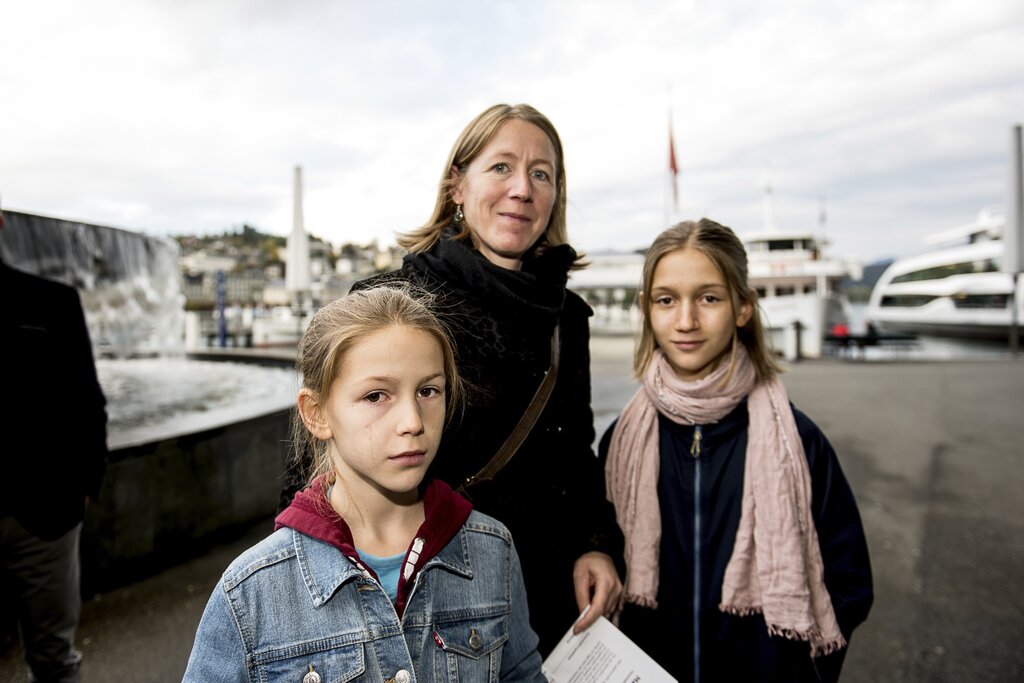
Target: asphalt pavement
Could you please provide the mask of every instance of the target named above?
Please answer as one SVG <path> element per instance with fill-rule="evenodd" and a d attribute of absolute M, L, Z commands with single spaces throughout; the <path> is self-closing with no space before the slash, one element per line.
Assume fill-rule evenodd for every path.
<path fill-rule="evenodd" d="M 962 362 L 864 362 L 832 359 L 791 364 L 784 376 L 792 401 L 820 425 L 836 449 L 859 502 L 872 557 L 876 596 L 869 620 L 854 633 L 844 671 L 843 682 L 884 683 L 902 681 L 1024 681 L 1024 508 L 1021 503 L 1024 481 L 1020 441 L 1024 433 L 1024 360 L 989 360 Z M 218 576 L 230 560 L 270 530 L 270 517 L 236 541 L 144 580 L 85 601 L 77 642 L 84 655 L 82 672 L 85 683 L 114 681 L 165 682 L 180 681 L 201 612 Z M 636 389 L 629 369 L 631 342 L 628 338 L 596 338 L 592 346 L 595 421 L 599 435 Z M 0 681 L 23 681 L 17 645 L 9 643 L 0 648 Z"/>

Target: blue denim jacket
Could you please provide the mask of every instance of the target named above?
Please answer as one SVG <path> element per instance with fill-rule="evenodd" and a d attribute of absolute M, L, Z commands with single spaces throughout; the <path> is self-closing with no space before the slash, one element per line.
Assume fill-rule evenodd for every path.
<path fill-rule="evenodd" d="M 544 681 L 536 636 L 531 628 L 519 561 L 508 530 L 494 519 L 474 510 L 458 533 L 419 570 L 402 619 L 379 584 L 349 561 L 337 548 L 289 528 L 280 529 L 233 561 L 211 596 L 199 626 L 183 681 L 291 681 L 298 683 L 349 681 L 441 682 Z"/>

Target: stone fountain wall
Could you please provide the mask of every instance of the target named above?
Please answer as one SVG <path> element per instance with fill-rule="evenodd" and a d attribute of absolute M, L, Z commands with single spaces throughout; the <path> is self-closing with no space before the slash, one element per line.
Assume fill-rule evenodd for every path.
<path fill-rule="evenodd" d="M 126 584 L 196 556 L 266 519 L 268 535 L 272 530 L 271 522 L 283 484 L 289 414 L 287 410 L 258 416 L 206 430 L 111 451 L 107 475 L 104 480 L 99 501 L 88 510 L 81 540 L 83 593 L 88 595 Z"/>

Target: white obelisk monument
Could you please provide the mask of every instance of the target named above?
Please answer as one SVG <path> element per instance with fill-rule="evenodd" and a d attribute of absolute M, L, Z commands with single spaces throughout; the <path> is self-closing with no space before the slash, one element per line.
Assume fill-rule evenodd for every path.
<path fill-rule="evenodd" d="M 293 191 L 294 199 L 292 231 L 287 241 L 286 282 L 286 287 L 291 296 L 293 304 L 298 310 L 302 312 L 304 299 L 308 299 L 310 288 L 310 255 L 308 237 L 304 228 L 302 190 L 302 173 L 300 165 L 294 168 L 294 184 Z"/>

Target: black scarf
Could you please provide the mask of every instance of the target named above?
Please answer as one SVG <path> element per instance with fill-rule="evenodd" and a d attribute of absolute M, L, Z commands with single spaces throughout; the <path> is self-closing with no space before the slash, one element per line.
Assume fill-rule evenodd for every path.
<path fill-rule="evenodd" d="M 562 309 L 569 269 L 576 257 L 576 253 L 569 244 L 549 247 L 540 255 L 524 256 L 521 270 L 509 270 L 491 263 L 467 241 L 452 239 L 452 231 L 446 231 L 445 236 L 427 252 L 407 255 L 404 260 L 405 266 L 441 282 L 448 291 L 468 300 L 488 303 L 487 308 L 496 307 L 514 315 L 530 314 L 556 317 Z"/>

